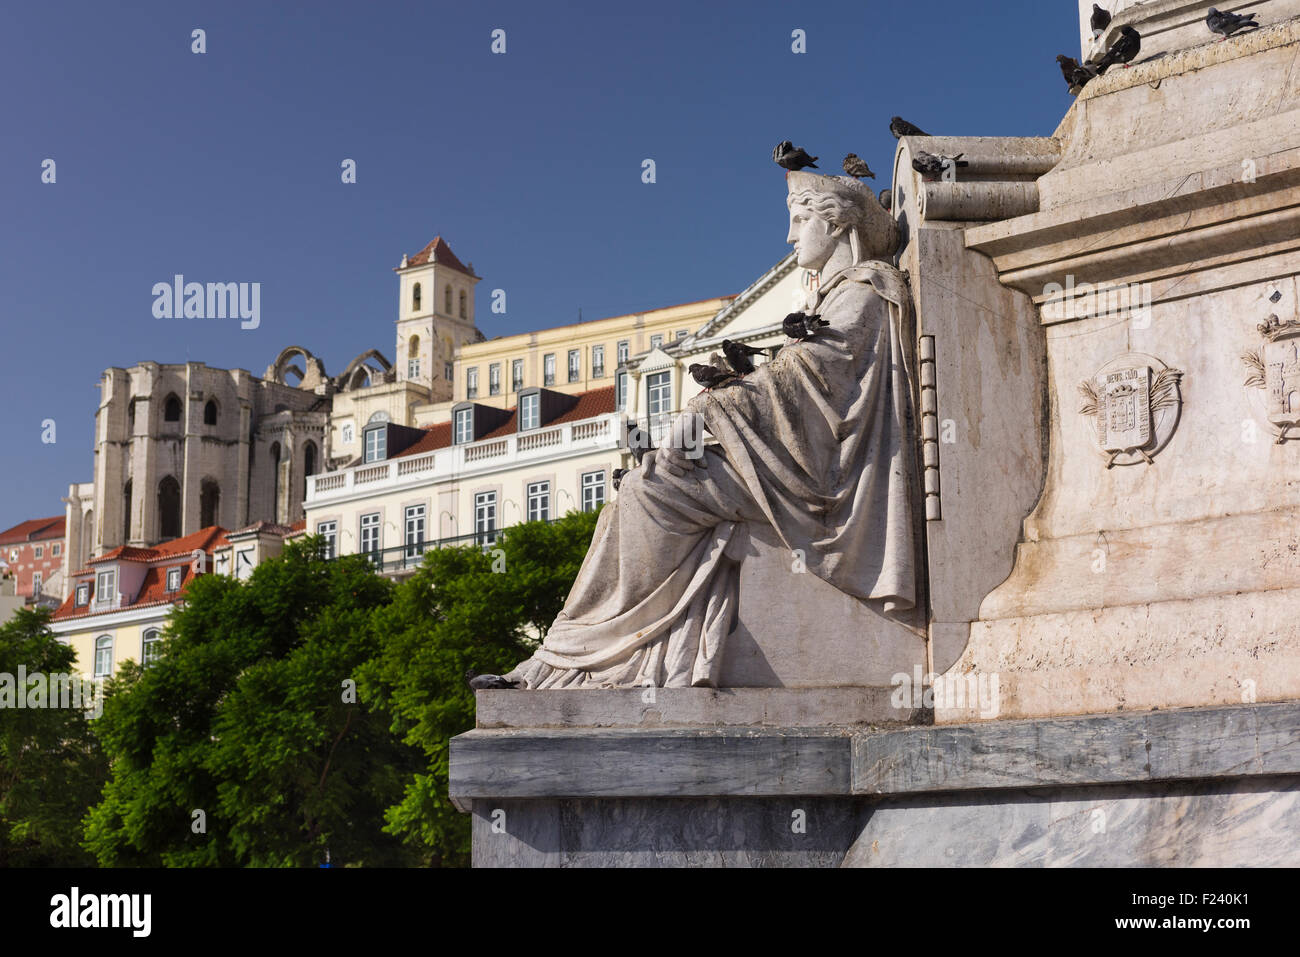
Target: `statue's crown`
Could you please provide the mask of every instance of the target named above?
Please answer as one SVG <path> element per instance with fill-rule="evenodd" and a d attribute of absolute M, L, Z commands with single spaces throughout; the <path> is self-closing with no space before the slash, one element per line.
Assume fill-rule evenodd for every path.
<path fill-rule="evenodd" d="M 791 193 L 804 190 L 833 194 L 851 202 L 868 206 L 878 201 L 874 191 L 859 180 L 853 177 L 818 174 L 800 170 L 787 172 L 787 181 L 788 189 Z"/>

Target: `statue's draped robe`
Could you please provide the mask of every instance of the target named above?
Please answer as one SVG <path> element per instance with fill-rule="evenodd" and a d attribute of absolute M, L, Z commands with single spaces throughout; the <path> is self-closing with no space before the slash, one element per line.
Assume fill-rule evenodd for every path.
<path fill-rule="evenodd" d="M 619 495 L 601 514 L 590 549 L 566 603 L 537 652 L 508 675 L 529 688 L 717 685 L 724 643 L 737 620 L 738 568 L 748 543 L 747 522 L 771 525 L 791 552 L 790 561 L 889 616 L 903 617 L 917 604 L 915 516 L 916 469 L 909 381 L 901 338 L 910 299 L 899 271 L 883 262 L 858 263 L 827 280 L 810 310 L 831 323 L 809 339 L 783 347 L 777 357 L 740 382 L 696 397 L 690 404 L 719 444 L 704 451 L 706 466 L 675 477 L 651 453 L 622 479 Z M 746 607 L 745 614 L 763 615 L 762 607 Z"/>

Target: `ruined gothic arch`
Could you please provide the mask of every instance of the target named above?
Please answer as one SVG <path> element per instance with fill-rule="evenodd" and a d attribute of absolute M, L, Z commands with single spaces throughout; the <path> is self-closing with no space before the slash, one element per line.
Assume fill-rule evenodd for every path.
<path fill-rule="evenodd" d="M 339 391 L 349 391 L 385 381 L 392 370 L 392 364 L 377 350 L 371 349 L 356 357 L 336 380 Z"/>
<path fill-rule="evenodd" d="M 266 371 L 264 378 L 279 384 L 313 391 L 327 379 L 323 362 L 301 346 L 288 346 L 280 353 L 273 364 Z M 287 376 L 291 373 L 296 374 L 297 381 L 288 381 Z M 296 357 L 301 358 L 302 365 L 293 364 L 292 360 Z"/>

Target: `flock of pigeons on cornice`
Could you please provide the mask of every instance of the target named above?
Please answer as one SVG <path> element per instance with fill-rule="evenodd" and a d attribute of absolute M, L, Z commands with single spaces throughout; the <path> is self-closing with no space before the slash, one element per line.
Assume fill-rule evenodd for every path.
<path fill-rule="evenodd" d="M 1141 50 L 1141 35 L 1134 27 L 1126 25 L 1120 27 L 1120 35 L 1103 55 L 1095 61 L 1090 59 L 1081 64 L 1070 56 L 1058 55 L 1056 59 L 1072 94 L 1077 95 L 1087 83 L 1116 64 L 1122 64 L 1126 70 Z M 1242 31 L 1260 28 L 1253 13 L 1246 14 L 1224 13 L 1211 6 L 1205 20 L 1210 32 L 1220 35 L 1220 43 Z M 1094 39 L 1099 38 L 1111 23 L 1113 15 L 1094 2 L 1090 23 Z"/>

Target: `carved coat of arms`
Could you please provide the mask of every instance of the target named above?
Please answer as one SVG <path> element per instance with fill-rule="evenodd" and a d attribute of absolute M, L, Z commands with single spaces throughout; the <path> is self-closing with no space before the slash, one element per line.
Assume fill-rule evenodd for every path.
<path fill-rule="evenodd" d="M 1153 461 L 1152 457 L 1168 440 L 1176 423 L 1181 403 L 1179 388 L 1182 372 L 1166 366 L 1156 358 L 1134 353 L 1119 357 L 1108 363 L 1091 378 L 1080 383 L 1079 390 L 1084 402 L 1079 413 L 1095 417 L 1096 439 L 1106 458 L 1106 467 Z"/>
<path fill-rule="evenodd" d="M 1258 349 L 1241 354 L 1249 373 L 1244 385 L 1264 390 L 1265 415 L 1277 434 L 1277 445 L 1297 436 L 1287 435 L 1292 429 L 1300 429 L 1300 320 L 1280 321 L 1275 314 L 1256 327 L 1265 341 Z"/>

